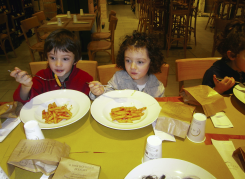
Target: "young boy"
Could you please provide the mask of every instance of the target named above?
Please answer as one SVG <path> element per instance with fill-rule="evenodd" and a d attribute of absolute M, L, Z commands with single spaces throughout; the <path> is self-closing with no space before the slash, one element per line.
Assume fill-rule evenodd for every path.
<path fill-rule="evenodd" d="M 212 67 L 209 68 L 204 75 L 202 84 L 209 86 L 221 94 L 229 94 L 233 93 L 233 89 L 236 84 L 236 81 L 243 83 L 245 82 L 245 24 L 243 20 L 235 19 L 228 24 L 227 25 L 223 33 L 223 38 L 217 48 L 218 52 L 222 55 L 222 59 L 215 62 Z M 223 79 L 220 82 L 219 79 Z"/>
<path fill-rule="evenodd" d="M 61 84 L 61 86 L 54 80 L 47 81 L 34 76 L 33 78 L 25 71 L 23 71 L 17 67 L 10 74 L 10 76 L 14 77 L 20 84 L 16 90 L 13 97 L 15 101 L 18 101 L 24 104 L 34 97 L 45 92 L 61 89 L 71 89 L 75 90 L 80 91 L 88 95 L 90 90 L 87 83 L 94 79 L 88 73 L 76 68 L 76 64 L 81 57 L 81 48 L 79 39 L 71 32 L 67 30 L 63 29 L 59 29 L 52 32 L 45 41 L 44 50 L 45 58 L 47 59 L 49 66 L 47 69 L 41 70 L 35 74 L 46 79 L 54 79 L 56 74 Z"/>

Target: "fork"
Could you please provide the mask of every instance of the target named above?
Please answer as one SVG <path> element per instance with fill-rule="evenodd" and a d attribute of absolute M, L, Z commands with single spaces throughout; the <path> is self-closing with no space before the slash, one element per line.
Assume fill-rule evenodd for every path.
<path fill-rule="evenodd" d="M 45 81 L 51 81 L 51 80 L 55 80 L 55 78 L 52 79 L 46 79 L 40 76 L 37 75 L 30 75 L 30 76 L 34 77 L 35 76 L 43 80 L 45 80 Z M 11 72 L 11 70 L 8 70 L 8 72 Z M 29 74 L 28 75 L 29 75 Z"/>
<path fill-rule="evenodd" d="M 117 90 L 117 89 L 109 85 L 101 85 L 103 84 L 99 85 L 99 86 L 108 87 L 113 88 L 111 89 Z M 89 84 L 91 83 L 87 82 L 85 83 Z"/>

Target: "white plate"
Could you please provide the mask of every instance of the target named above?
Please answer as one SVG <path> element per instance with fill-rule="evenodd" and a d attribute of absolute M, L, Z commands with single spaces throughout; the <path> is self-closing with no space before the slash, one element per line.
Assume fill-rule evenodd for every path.
<path fill-rule="evenodd" d="M 238 91 L 240 90 L 244 90 L 245 91 L 245 86 L 243 84 L 239 84 L 237 85 L 233 88 L 233 92 L 236 97 L 242 102 L 245 103 L 245 92 L 242 91 Z"/>
<path fill-rule="evenodd" d="M 66 90 L 56 90 L 44 93 L 37 96 L 32 99 L 27 103 L 25 104 L 21 110 L 20 115 L 20 119 L 21 119 L 23 123 L 25 123 L 30 120 L 37 120 L 41 129 L 50 129 L 63 127 L 71 124 L 82 118 L 88 111 L 90 107 L 91 103 L 89 98 L 88 97 L 88 96 L 81 92 L 74 90 L 64 89 Z M 72 117 L 72 118 L 68 120 L 63 120 L 60 122 L 56 124 L 47 124 L 43 118 L 42 120 L 42 111 L 48 109 L 48 104 L 52 103 L 54 102 L 59 106 L 66 104 L 69 110 L 71 107 Z"/>
<path fill-rule="evenodd" d="M 115 129 L 124 130 L 130 130 L 142 128 L 149 125 L 154 122 L 157 118 L 160 112 L 161 108 L 156 100 L 151 96 L 145 93 L 137 91 L 131 90 L 116 90 L 104 94 L 99 97 L 92 103 L 91 108 L 91 113 L 94 119 L 101 124 L 107 127 Z M 117 107 L 122 107 L 120 106 L 131 107 L 129 106 L 134 106 L 137 108 L 147 107 L 147 109 L 143 112 L 145 113 L 141 118 L 140 120 L 133 121 L 133 123 L 119 123 L 116 121 L 112 121 L 112 119 L 110 116 L 111 109 Z"/>
<path fill-rule="evenodd" d="M 166 177 L 165 179 L 182 179 L 186 177 L 186 178 L 197 179 L 215 179 L 215 177 L 211 174 L 202 168 L 192 163 L 182 160 L 170 158 L 161 158 L 159 159 L 151 160 L 139 165 L 129 172 L 125 179 L 142 179 L 144 175 L 145 176 L 151 175 L 155 175 L 159 178 L 163 175 L 167 176 Z"/>

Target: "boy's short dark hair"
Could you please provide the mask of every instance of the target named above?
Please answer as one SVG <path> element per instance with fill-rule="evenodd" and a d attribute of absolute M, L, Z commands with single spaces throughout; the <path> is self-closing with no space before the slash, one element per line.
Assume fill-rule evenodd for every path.
<path fill-rule="evenodd" d="M 125 65 L 124 59 L 124 55 L 125 51 L 131 47 L 133 47 L 137 49 L 146 48 L 148 56 L 150 59 L 150 66 L 148 71 L 148 75 L 150 74 L 154 74 L 160 72 L 161 72 L 161 67 L 164 63 L 165 65 L 164 58 L 164 57 L 161 51 L 161 46 L 156 35 L 151 34 L 147 35 L 146 33 L 140 33 L 135 31 L 134 30 L 133 35 L 127 35 L 124 40 L 119 49 L 116 60 L 117 67 L 121 68 L 125 70 L 126 70 Z"/>
<path fill-rule="evenodd" d="M 245 24 L 243 20 L 237 19 L 235 19 L 231 21 L 231 22 L 227 24 L 223 33 L 222 34 L 222 38 L 217 48 L 217 51 L 221 54 L 224 59 L 224 60 L 228 61 L 230 60 L 228 56 L 227 55 L 227 51 L 229 51 L 229 49 L 232 53 L 232 56 L 235 57 L 242 51 L 245 50 Z"/>
<path fill-rule="evenodd" d="M 54 52 L 57 52 L 58 50 L 62 51 L 67 52 L 69 51 L 73 53 L 75 57 L 75 61 L 73 62 L 77 62 L 81 57 L 81 48 L 80 41 L 75 34 L 68 30 L 64 29 L 59 29 L 50 33 L 50 35 L 46 38 L 44 46 L 44 54 L 46 59 L 47 57 L 47 53 L 54 49 Z"/>

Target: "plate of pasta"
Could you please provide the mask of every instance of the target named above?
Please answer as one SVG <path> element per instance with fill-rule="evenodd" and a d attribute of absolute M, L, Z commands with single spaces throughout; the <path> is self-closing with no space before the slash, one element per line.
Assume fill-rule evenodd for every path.
<path fill-rule="evenodd" d="M 204 169 L 192 163 L 183 160 L 171 158 L 158 158 L 160 159 L 156 159 L 148 161 L 139 165 L 129 172 L 127 176 L 123 179 L 145 179 L 150 176 L 154 179 L 163 179 L 161 178 L 168 179 L 216 179 L 213 175 Z"/>
<path fill-rule="evenodd" d="M 160 112 L 161 108 L 157 101 L 151 96 L 145 93 L 139 91 L 131 90 L 116 90 L 105 93 L 99 97 L 95 99 L 91 106 L 91 113 L 94 119 L 99 123 L 105 126 L 113 129 L 122 130 L 132 130 L 142 128 L 147 126 L 153 123 L 157 118 Z"/>
<path fill-rule="evenodd" d="M 20 112 L 20 118 L 23 123 L 25 123 L 30 120 L 37 120 L 41 129 L 51 129 L 63 127 L 72 124 L 80 119 L 89 111 L 91 103 L 89 97 L 83 93 L 75 90 L 63 89 L 65 90 L 56 90 L 44 93 L 37 96 L 32 99 L 27 103 L 23 106 Z"/>

